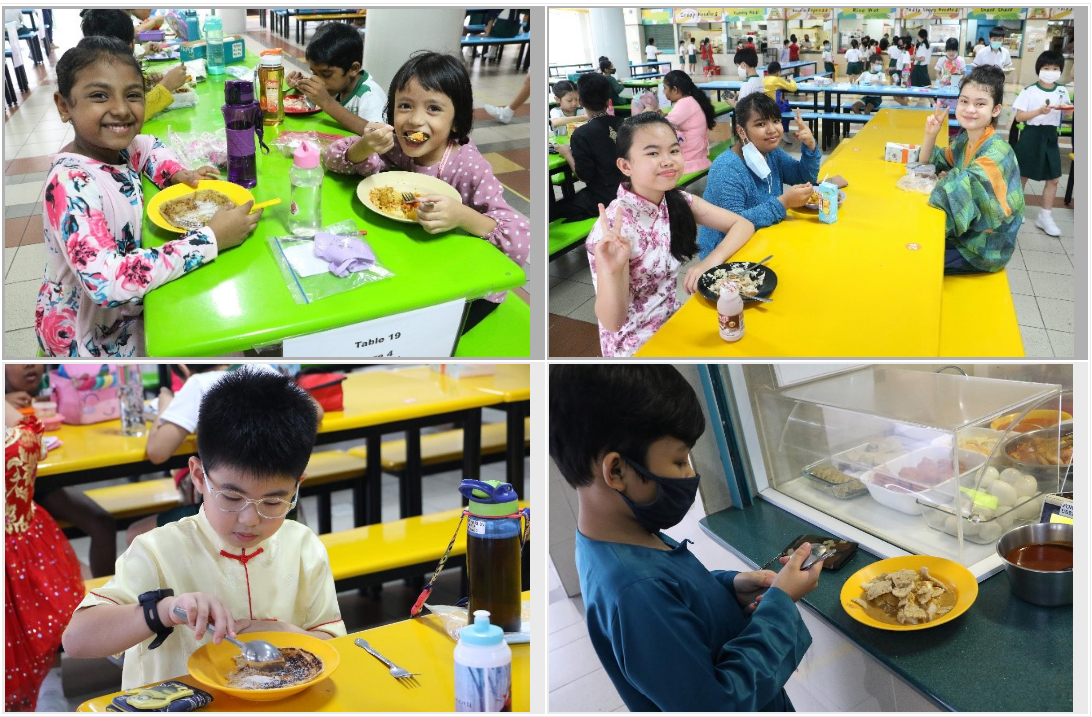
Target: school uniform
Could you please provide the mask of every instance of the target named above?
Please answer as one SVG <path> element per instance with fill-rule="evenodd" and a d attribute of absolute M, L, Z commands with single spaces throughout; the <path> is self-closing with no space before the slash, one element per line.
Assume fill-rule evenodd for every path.
<path fill-rule="evenodd" d="M 869 71 L 861 74 L 857 80 L 857 84 L 866 85 L 879 85 L 883 84 L 884 76 L 882 72 L 876 73 Z M 875 109 L 880 107 L 882 103 L 882 99 L 880 96 L 864 95 L 859 100 L 865 104 L 870 105 Z"/>
<path fill-rule="evenodd" d="M 657 535 L 671 550 L 662 550 L 592 539 L 576 532 L 576 559 L 585 605 L 589 637 L 602 665 L 630 711 L 731 712 L 794 710 L 783 687 L 801 661 L 812 640 L 795 604 L 785 592 L 771 587 L 750 617 L 738 603 L 733 583 L 737 571 L 710 571 L 687 549 L 688 539 L 679 543 L 663 533 Z"/>
<path fill-rule="evenodd" d="M 335 637 L 345 635 L 326 549 L 308 526 L 286 520 L 274 535 L 250 548 L 235 548 L 217 534 L 205 515 L 206 510 L 219 510 L 205 505 L 200 513 L 139 536 L 116 562 L 115 574 L 107 584 L 88 593 L 76 610 L 101 605 L 137 605 L 142 592 L 170 588 L 177 595 L 194 592 L 210 593 L 220 597 L 235 618 L 284 621 L 306 630 L 319 630 Z M 148 649 L 155 635 L 126 650 L 122 678 L 122 690 L 187 674 L 187 659 L 200 647 L 211 642 L 211 630 L 198 642 L 190 628 L 179 624 L 161 645 L 152 650 Z"/>
<path fill-rule="evenodd" d="M 386 93 L 378 83 L 366 72 L 361 70 L 360 78 L 351 94 L 343 96 L 339 95 L 336 99 L 345 109 L 370 122 L 386 122 L 385 108 L 387 103 Z"/>
<path fill-rule="evenodd" d="M 847 71 L 847 75 L 860 75 L 864 70 L 864 64 L 861 58 L 861 51 L 857 49 L 851 48 L 846 51 Z"/>
<path fill-rule="evenodd" d="M 1015 150 L 1022 177 L 1040 181 L 1059 178 L 1062 174 L 1058 138 L 1058 129 L 1062 120 L 1062 111 L 1052 110 L 1044 115 L 1037 115 L 1024 122 L 1025 128 L 1021 131 Z M 1023 89 L 1012 105 L 1016 111 L 1034 111 L 1048 102 L 1052 107 L 1071 103 L 1069 92 L 1064 86 L 1057 84 L 1050 90 L 1043 89 L 1038 82 Z"/>
<path fill-rule="evenodd" d="M 835 66 L 833 59 L 832 53 L 829 49 L 822 52 L 822 57 L 824 64 L 824 71 L 826 72 L 835 73 Z"/>
<path fill-rule="evenodd" d="M 1003 46 L 996 50 L 989 46 L 984 46 L 977 49 L 972 65 L 978 67 L 989 65 L 993 65 L 1003 69 L 1012 66 L 1011 56 L 1008 49 Z"/>
<path fill-rule="evenodd" d="M 931 83 L 927 63 L 930 58 L 931 51 L 928 44 L 922 44 L 915 50 L 914 57 L 914 63 L 911 70 L 911 86 L 918 87 L 928 87 Z"/>

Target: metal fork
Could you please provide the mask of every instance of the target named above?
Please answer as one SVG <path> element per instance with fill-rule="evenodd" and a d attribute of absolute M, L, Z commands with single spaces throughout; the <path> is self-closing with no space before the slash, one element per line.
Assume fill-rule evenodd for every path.
<path fill-rule="evenodd" d="M 409 191 L 403 191 L 401 194 L 403 202 L 411 204 L 420 204 L 420 199 L 413 192 Z"/>
<path fill-rule="evenodd" d="M 361 638 L 356 638 L 355 644 L 363 649 L 387 666 L 392 677 L 408 688 L 420 686 L 418 681 L 414 678 L 421 673 L 412 673 L 396 665 L 371 647 L 368 642 Z"/>

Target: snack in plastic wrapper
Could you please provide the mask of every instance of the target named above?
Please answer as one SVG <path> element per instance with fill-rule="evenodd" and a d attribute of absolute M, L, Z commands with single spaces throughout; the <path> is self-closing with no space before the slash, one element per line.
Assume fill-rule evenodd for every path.
<path fill-rule="evenodd" d="M 183 133 L 175 132 L 169 125 L 167 143 L 170 149 L 176 153 L 185 167 L 199 167 L 205 165 L 209 165 L 226 168 L 228 158 L 226 132 L 223 127 L 211 132 L 195 132 Z"/>

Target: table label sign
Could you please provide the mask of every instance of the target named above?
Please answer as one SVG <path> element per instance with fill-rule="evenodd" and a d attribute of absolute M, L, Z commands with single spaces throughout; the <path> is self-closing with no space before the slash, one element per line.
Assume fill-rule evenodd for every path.
<path fill-rule="evenodd" d="M 283 342 L 282 357 L 299 358 L 447 357 L 452 356 L 462 322 L 465 300 L 459 299 L 449 302 L 343 327 L 288 339 Z"/>

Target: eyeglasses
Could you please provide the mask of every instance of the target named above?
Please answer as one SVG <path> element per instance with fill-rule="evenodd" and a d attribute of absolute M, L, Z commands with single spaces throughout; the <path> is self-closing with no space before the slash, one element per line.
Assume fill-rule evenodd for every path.
<path fill-rule="evenodd" d="M 254 504 L 259 515 L 266 519 L 281 519 L 296 506 L 299 495 L 298 488 L 295 495 L 291 501 L 268 497 L 260 499 L 252 499 L 233 490 L 218 489 L 211 481 L 208 472 L 202 469 L 205 481 L 210 487 L 208 501 L 222 512 L 229 513 L 238 513 L 244 510 L 248 504 Z"/>

